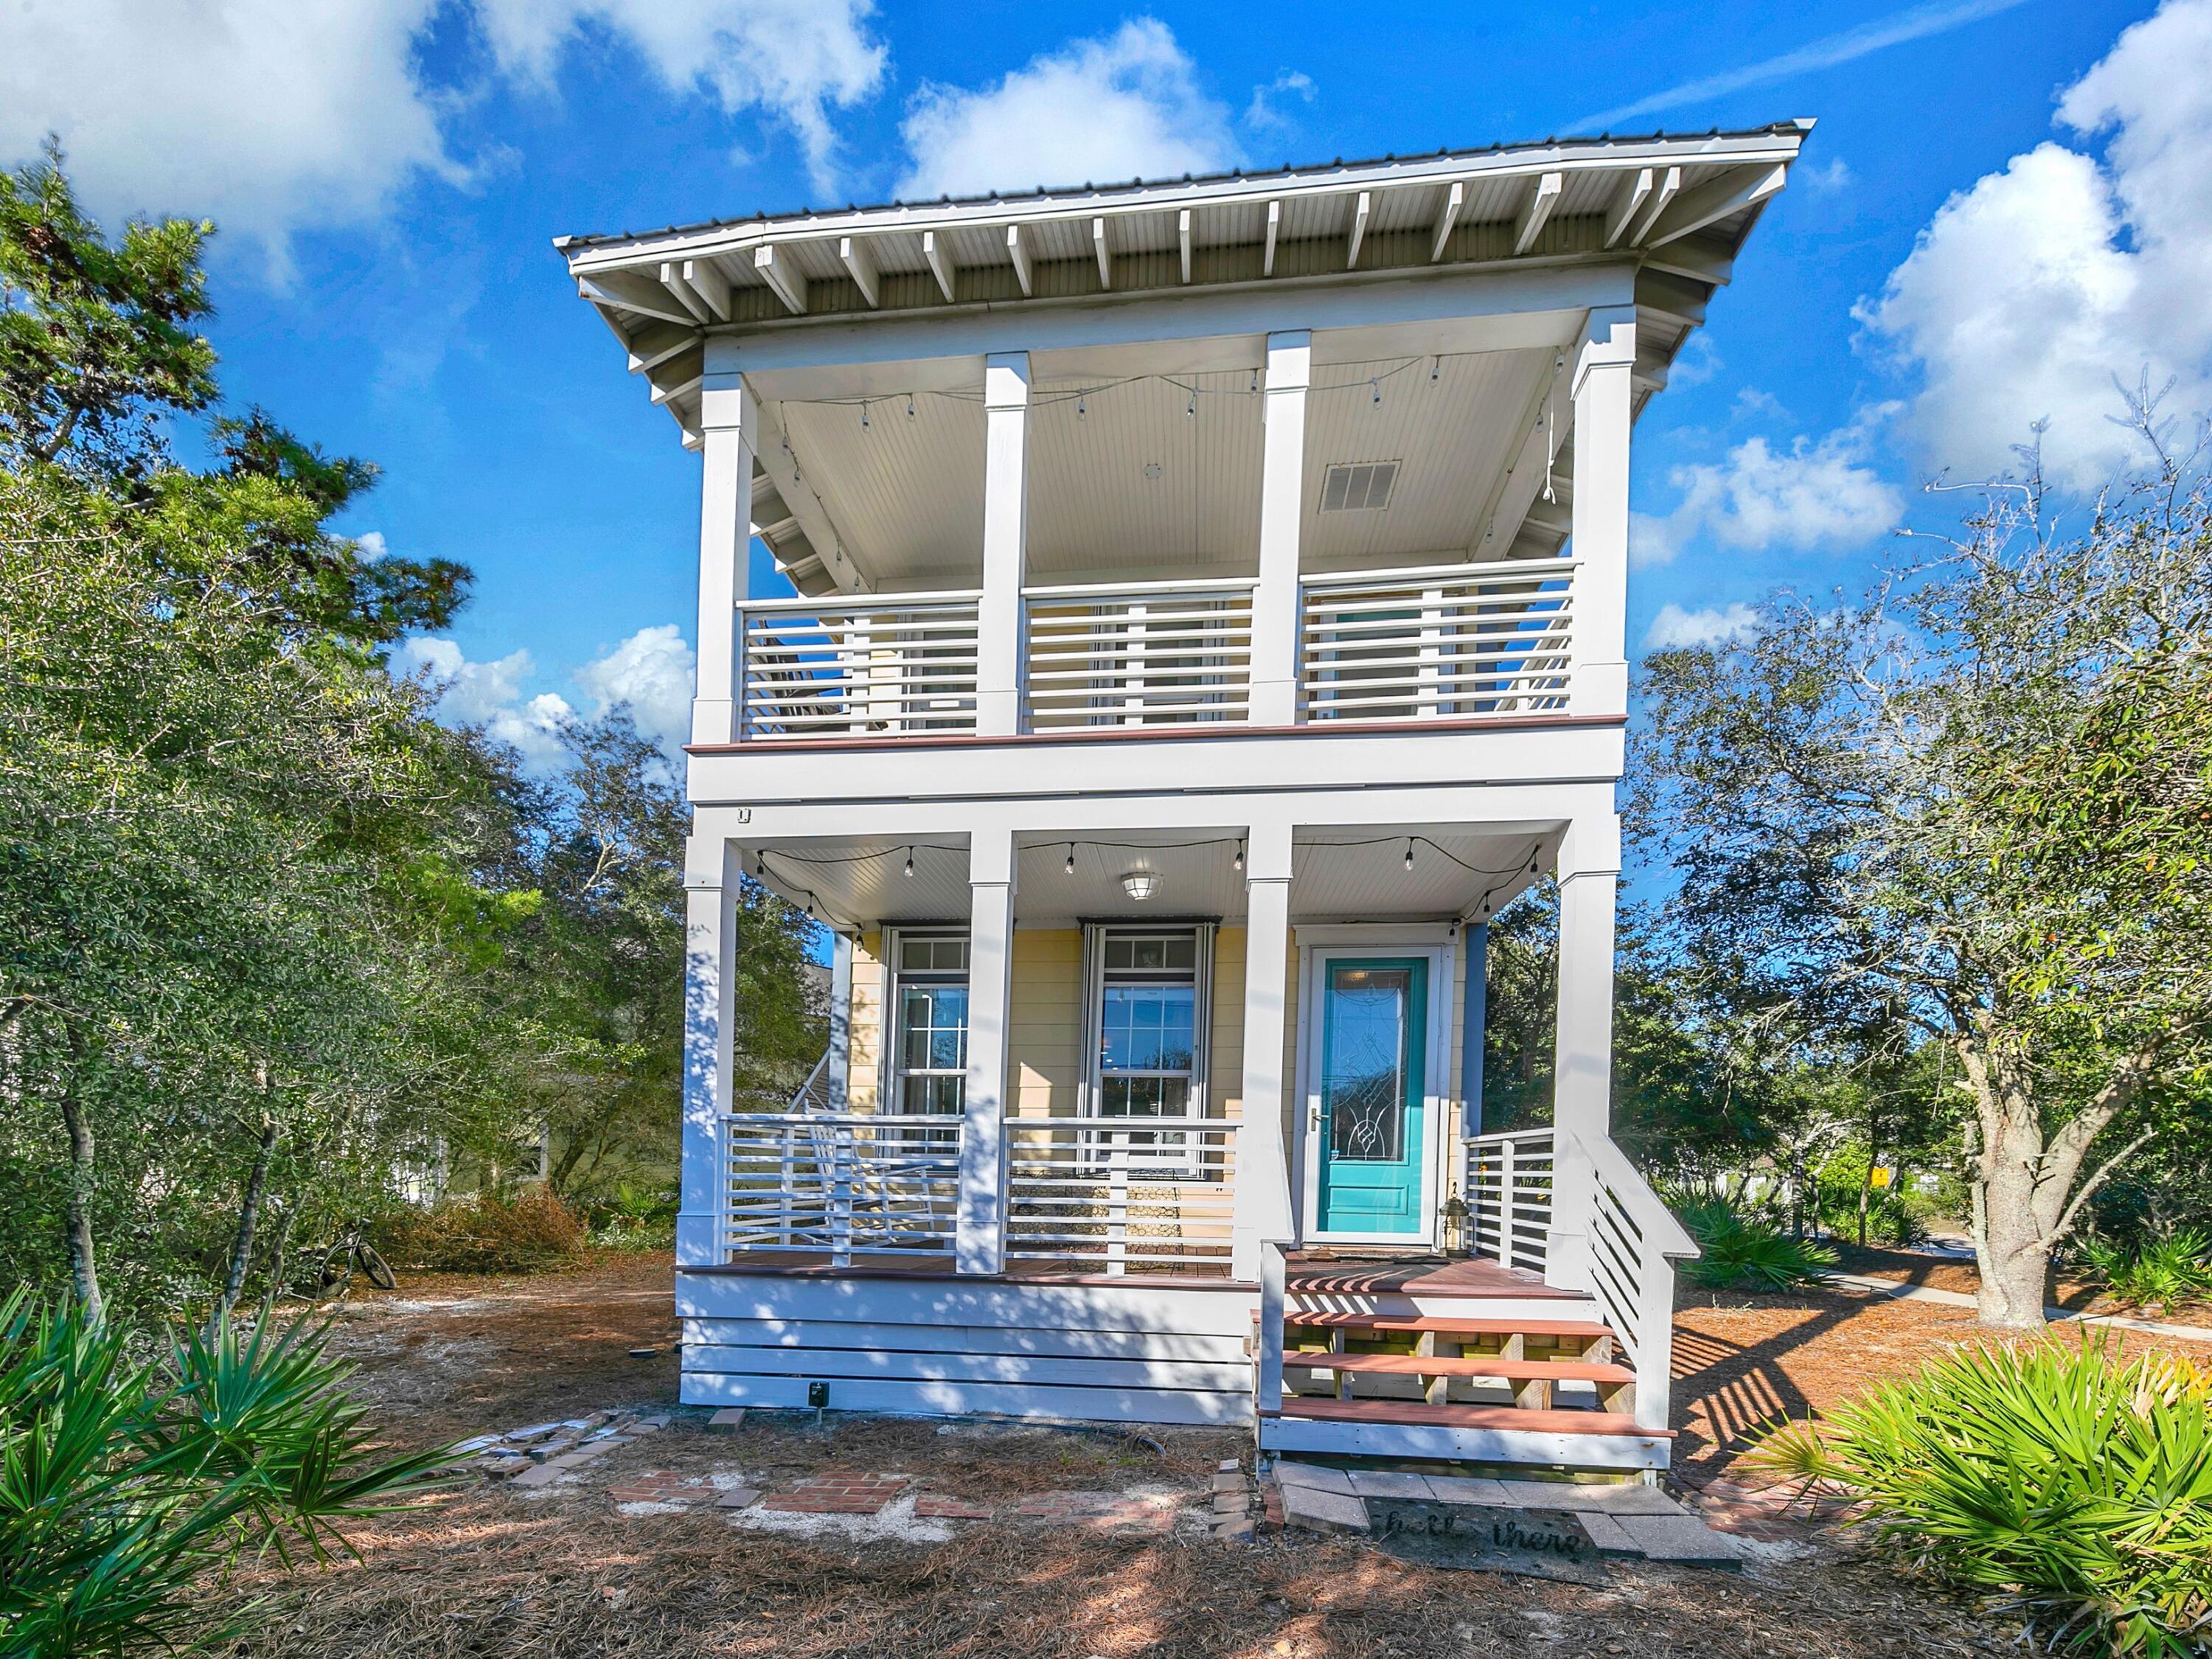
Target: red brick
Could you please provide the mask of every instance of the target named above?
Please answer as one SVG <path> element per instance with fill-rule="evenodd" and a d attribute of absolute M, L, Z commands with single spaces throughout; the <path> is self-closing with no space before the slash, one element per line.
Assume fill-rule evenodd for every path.
<path fill-rule="evenodd" d="M 995 1513 L 991 1507 L 959 1498 L 943 1494 L 922 1494 L 916 1498 L 915 1512 L 917 1517 L 956 1520 L 988 1520 Z"/>

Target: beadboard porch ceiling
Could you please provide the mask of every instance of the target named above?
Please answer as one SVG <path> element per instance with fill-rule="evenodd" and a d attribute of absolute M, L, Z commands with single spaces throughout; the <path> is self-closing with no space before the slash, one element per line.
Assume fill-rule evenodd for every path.
<path fill-rule="evenodd" d="M 1316 830 L 1296 839 L 1290 904 L 1293 924 L 1383 921 L 1486 920 L 1528 886 L 1556 852 L 1556 824 L 1461 826 L 1409 824 Z M 1015 902 L 1017 924 L 1027 928 L 1073 927 L 1083 920 L 1209 920 L 1239 925 L 1246 913 L 1242 833 L 1227 827 L 1151 835 L 1126 831 L 1020 836 Z M 965 924 L 969 910 L 968 849 L 957 838 L 937 836 L 911 842 L 828 837 L 739 846 L 745 869 L 769 888 L 835 928 L 860 930 L 881 925 Z M 1130 897 L 1122 878 L 1137 872 L 1153 877 L 1156 889 L 1142 902 Z"/>

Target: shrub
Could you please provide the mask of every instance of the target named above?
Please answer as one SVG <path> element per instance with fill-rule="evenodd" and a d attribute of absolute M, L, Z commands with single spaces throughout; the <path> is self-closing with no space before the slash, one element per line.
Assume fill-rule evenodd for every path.
<path fill-rule="evenodd" d="M 2176 1658 L 2212 1651 L 2212 1377 L 2178 1358 L 2154 1354 L 2116 1365 L 2101 1343 L 2070 1348 L 2045 1344 L 1964 1348 L 1838 1410 L 1826 1425 L 1785 1427 L 1753 1455 L 1756 1464 L 1863 1502 L 1860 1523 L 1907 1560 L 2030 1620 L 2031 1634 L 2055 1650 Z"/>
<path fill-rule="evenodd" d="M 580 1255 L 589 1242 L 582 1217 L 556 1195 L 542 1190 L 525 1194 L 510 1201 L 483 1194 L 447 1200 L 426 1209 L 397 1212 L 374 1230 L 380 1249 L 396 1266 L 434 1271 L 496 1273 L 535 1271 L 562 1265 Z"/>
<path fill-rule="evenodd" d="M 1682 1273 L 1694 1284 L 1711 1290 L 1744 1289 L 1784 1291 L 1818 1283 L 1838 1261 L 1835 1251 L 1816 1241 L 1792 1237 L 1774 1221 L 1717 1194 L 1676 1197 L 1674 1207 L 1703 1252 L 1698 1260 L 1684 1264 Z"/>
<path fill-rule="evenodd" d="M 270 1549 L 289 1566 L 295 1549 L 319 1562 L 346 1545 L 338 1522 L 380 1511 L 430 1484 L 445 1449 L 380 1463 L 371 1461 L 364 1412 L 340 1389 L 348 1369 L 323 1358 L 324 1332 L 300 1322 L 280 1333 L 265 1322 L 244 1339 L 231 1327 L 158 1344 L 156 1358 L 134 1360 L 149 1340 L 118 1324 L 88 1324 L 75 1309 L 41 1312 L 20 1291 L 0 1307 L 0 1655 L 56 1659 L 174 1650 L 228 1638 L 254 1611 L 247 1607 L 211 1632 L 187 1593 L 196 1579 L 250 1553 Z"/>
<path fill-rule="evenodd" d="M 589 1208 L 589 1239 L 594 1247 L 631 1253 L 672 1249 L 680 1199 L 673 1188 L 639 1188 L 625 1182 Z"/>
<path fill-rule="evenodd" d="M 2112 1242 L 2094 1238 L 2083 1241 L 2080 1252 L 2118 1301 L 2134 1307 L 2169 1307 L 2212 1293 L 2212 1235 L 2187 1229 L 2142 1243 L 2132 1249 Z"/>

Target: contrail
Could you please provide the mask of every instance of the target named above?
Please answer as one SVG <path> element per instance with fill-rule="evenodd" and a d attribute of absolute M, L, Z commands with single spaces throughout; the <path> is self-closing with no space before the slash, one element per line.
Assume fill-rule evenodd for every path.
<path fill-rule="evenodd" d="M 1635 117 L 1854 61 L 1889 46 L 1930 36 L 2017 8 L 2027 0 L 1933 0 L 1891 16 L 1844 30 L 1754 64 L 1680 84 L 1632 103 L 1590 116 L 1573 125 L 1580 130 L 1608 129 Z"/>

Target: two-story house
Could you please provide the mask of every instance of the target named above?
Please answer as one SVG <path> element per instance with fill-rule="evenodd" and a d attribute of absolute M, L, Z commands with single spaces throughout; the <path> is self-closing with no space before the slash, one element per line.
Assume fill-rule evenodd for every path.
<path fill-rule="evenodd" d="M 702 463 L 696 700 L 689 765 L 690 1016 L 677 1287 L 688 1402 L 1185 1423 L 1255 1421 L 1263 1447 L 1638 1471 L 1667 1462 L 1673 1267 L 1694 1247 L 1608 1137 L 1609 1048 L 1624 724 L 1631 434 L 1798 152 L 1809 123 L 1746 132 L 1555 143 L 1302 169 L 765 217 L 561 241 L 572 276 Z M 730 951 L 746 879 L 804 905 L 835 933 L 832 1039 L 798 1099 L 740 1098 L 732 1086 Z M 1480 1115 L 1486 923 L 1547 871 L 1559 883 L 1556 1099 L 1551 1127 L 1486 1133 Z M 748 591 L 752 538 L 763 538 L 797 597 Z"/>

